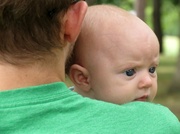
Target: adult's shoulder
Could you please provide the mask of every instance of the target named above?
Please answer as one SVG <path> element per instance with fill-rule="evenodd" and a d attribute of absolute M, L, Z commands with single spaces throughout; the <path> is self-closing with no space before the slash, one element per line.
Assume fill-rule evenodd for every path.
<path fill-rule="evenodd" d="M 99 108 L 95 109 L 98 111 L 99 110 L 102 112 L 96 112 L 96 114 L 98 113 L 101 118 L 103 113 L 103 117 L 102 121 L 107 122 L 108 122 L 113 119 L 112 123 L 117 123 L 121 126 L 122 130 L 126 130 L 127 134 L 131 130 L 135 131 L 136 133 L 140 133 L 144 132 L 145 133 L 149 133 L 153 132 L 154 134 L 157 133 L 177 134 L 179 134 L 180 132 L 180 123 L 177 117 L 166 107 L 159 104 L 157 104 L 146 102 L 131 102 L 126 104 L 120 105 L 113 104 L 104 102 L 103 106 L 100 104 Z"/>

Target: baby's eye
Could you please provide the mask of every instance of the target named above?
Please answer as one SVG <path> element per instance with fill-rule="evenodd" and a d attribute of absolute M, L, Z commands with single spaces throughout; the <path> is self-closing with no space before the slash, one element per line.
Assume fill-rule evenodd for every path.
<path fill-rule="evenodd" d="M 134 69 L 131 69 L 126 71 L 125 70 L 125 74 L 128 76 L 132 76 L 136 73 Z"/>
<path fill-rule="evenodd" d="M 156 67 L 151 67 L 149 70 L 150 73 L 154 73 L 156 71 Z"/>

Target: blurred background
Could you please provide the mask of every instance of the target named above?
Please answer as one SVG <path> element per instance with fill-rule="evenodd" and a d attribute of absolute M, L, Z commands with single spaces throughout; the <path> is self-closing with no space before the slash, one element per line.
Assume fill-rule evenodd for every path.
<path fill-rule="evenodd" d="M 146 23 L 153 29 L 159 40 L 160 46 L 160 64 L 157 71 L 158 75 L 158 92 L 156 97 L 154 101 L 155 103 L 159 103 L 168 107 L 179 119 L 180 121 L 180 0 L 86 0 L 88 3 L 90 7 L 90 5 L 101 4 L 112 4 L 120 7 L 131 12 L 136 15 Z M 68 79 L 67 84 L 71 86 L 71 81 L 70 83 Z"/>

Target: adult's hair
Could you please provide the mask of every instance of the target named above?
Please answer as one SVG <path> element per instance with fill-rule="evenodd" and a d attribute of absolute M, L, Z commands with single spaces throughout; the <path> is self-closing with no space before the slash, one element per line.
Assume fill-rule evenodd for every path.
<path fill-rule="evenodd" d="M 65 43 L 60 35 L 62 24 L 62 19 L 68 8 L 72 4 L 72 0 L 1 0 L 0 3 L 0 62 L 7 62 L 13 64 L 20 64 L 23 62 L 35 60 L 39 60 L 43 59 L 45 55 L 49 55 L 53 54 L 52 50 L 55 48 L 61 49 L 65 44 Z"/>

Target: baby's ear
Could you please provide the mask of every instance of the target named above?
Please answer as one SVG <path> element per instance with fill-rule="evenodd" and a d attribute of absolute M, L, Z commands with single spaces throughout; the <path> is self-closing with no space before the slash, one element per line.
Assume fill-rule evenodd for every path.
<path fill-rule="evenodd" d="M 88 92 L 90 89 L 89 77 L 89 73 L 87 69 L 77 64 L 73 64 L 75 65 L 72 65 L 70 69 L 69 76 L 71 80 L 74 84 L 76 87 L 84 92 Z"/>
<path fill-rule="evenodd" d="M 81 29 L 82 23 L 84 19 L 85 14 L 87 10 L 87 3 L 84 1 L 80 1 L 76 3 L 71 5 L 66 14 L 65 26 L 64 33 L 64 38 L 68 41 L 72 43 L 74 43 L 76 40 L 79 34 Z"/>

